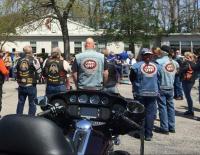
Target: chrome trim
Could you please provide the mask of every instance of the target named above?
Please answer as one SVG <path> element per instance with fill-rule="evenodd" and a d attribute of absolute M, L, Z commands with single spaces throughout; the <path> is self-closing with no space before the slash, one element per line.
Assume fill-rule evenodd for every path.
<path fill-rule="evenodd" d="M 73 141 L 75 145 L 77 151 L 77 155 L 84 155 L 87 147 L 89 138 L 91 133 L 92 128 L 92 124 L 89 121 L 85 120 L 80 120 L 82 121 L 78 121 L 76 124 L 76 130 L 73 137 Z"/>

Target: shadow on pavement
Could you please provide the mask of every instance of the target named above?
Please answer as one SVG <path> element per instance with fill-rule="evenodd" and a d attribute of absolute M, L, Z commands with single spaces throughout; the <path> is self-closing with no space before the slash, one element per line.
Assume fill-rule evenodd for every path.
<path fill-rule="evenodd" d="M 185 117 L 184 112 L 182 112 L 175 110 L 175 115 L 180 117 L 184 117 L 185 118 L 194 120 L 199 121 L 200 121 L 200 117 L 196 116 L 186 116 Z"/>
<path fill-rule="evenodd" d="M 187 111 L 187 106 L 181 106 L 176 109 L 186 109 Z M 194 111 L 199 112 L 200 112 L 200 109 L 199 109 L 195 107 L 193 107 Z"/>

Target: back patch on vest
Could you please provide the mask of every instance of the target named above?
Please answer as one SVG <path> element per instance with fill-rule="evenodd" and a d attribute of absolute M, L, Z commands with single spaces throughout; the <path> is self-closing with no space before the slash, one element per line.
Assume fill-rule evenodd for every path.
<path fill-rule="evenodd" d="M 145 63 L 141 65 L 141 72 L 147 77 L 152 77 L 157 73 L 157 69 L 156 65 L 152 63 L 146 64 Z"/>
<path fill-rule="evenodd" d="M 49 67 L 48 65 L 47 77 L 47 81 L 51 83 L 52 84 L 57 84 L 61 83 L 60 78 L 59 62 L 50 62 Z"/>
<path fill-rule="evenodd" d="M 92 72 L 96 71 L 98 67 L 98 63 L 96 59 L 88 58 L 87 58 L 83 60 L 81 64 L 81 68 L 85 71 L 88 72 Z"/>
<path fill-rule="evenodd" d="M 171 73 L 175 72 L 176 68 L 172 62 L 168 62 L 164 64 L 163 68 L 165 72 Z"/>
<path fill-rule="evenodd" d="M 58 74 L 59 71 L 57 63 L 52 63 L 49 68 L 49 73 L 55 75 L 53 74 Z"/>
<path fill-rule="evenodd" d="M 19 64 L 19 74 L 18 72 L 19 77 L 18 77 L 19 79 L 18 80 L 23 83 L 30 84 L 34 83 L 33 82 L 33 77 L 34 79 L 32 72 L 31 74 L 30 61 L 32 60 L 26 59 L 22 59 Z"/>
<path fill-rule="evenodd" d="M 20 69 L 20 71 L 25 72 L 27 72 L 29 69 L 29 64 L 27 60 L 22 60 L 19 67 Z"/>

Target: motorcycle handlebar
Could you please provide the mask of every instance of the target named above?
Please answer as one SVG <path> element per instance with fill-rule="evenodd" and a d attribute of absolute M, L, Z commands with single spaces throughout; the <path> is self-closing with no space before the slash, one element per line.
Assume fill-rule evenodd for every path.
<path fill-rule="evenodd" d="M 63 106 L 54 106 L 49 109 L 37 114 L 37 116 L 44 116 L 50 114 L 56 114 L 64 111 L 62 110 L 65 110 L 65 107 Z"/>
<path fill-rule="evenodd" d="M 43 116 L 47 115 L 51 113 L 51 109 L 49 109 L 47 110 L 37 114 L 37 116 Z"/>
<path fill-rule="evenodd" d="M 131 127 L 136 128 L 140 130 L 142 127 L 137 123 L 125 116 L 121 116 L 121 119 L 131 126 Z"/>

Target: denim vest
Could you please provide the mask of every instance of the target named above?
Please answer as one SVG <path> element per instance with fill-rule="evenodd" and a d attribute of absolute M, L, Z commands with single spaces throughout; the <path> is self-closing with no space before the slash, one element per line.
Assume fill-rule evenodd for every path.
<path fill-rule="evenodd" d="M 162 90 L 169 89 L 173 89 L 174 87 L 174 83 L 175 75 L 177 71 L 177 68 L 179 68 L 179 66 L 177 62 L 171 59 L 167 56 L 163 56 L 163 57 L 156 60 L 157 63 L 161 65 L 162 69 L 161 67 L 161 82 L 160 89 Z"/>
<path fill-rule="evenodd" d="M 104 63 L 104 55 L 93 50 L 86 50 L 85 52 L 78 54 L 74 57 L 76 57 L 78 68 L 77 66 L 78 72 L 77 78 L 78 80 L 78 88 L 81 89 L 87 89 L 98 90 L 103 89 L 103 81 Z"/>
<path fill-rule="evenodd" d="M 140 62 L 134 64 L 131 69 L 133 70 L 136 76 L 136 78 L 133 82 L 133 90 L 134 95 L 139 96 L 145 96 L 154 97 L 158 96 L 159 92 L 160 73 L 160 69 L 159 65 L 155 64 L 156 63 L 151 62 L 148 64 L 147 65 L 144 61 L 140 61 Z"/>

